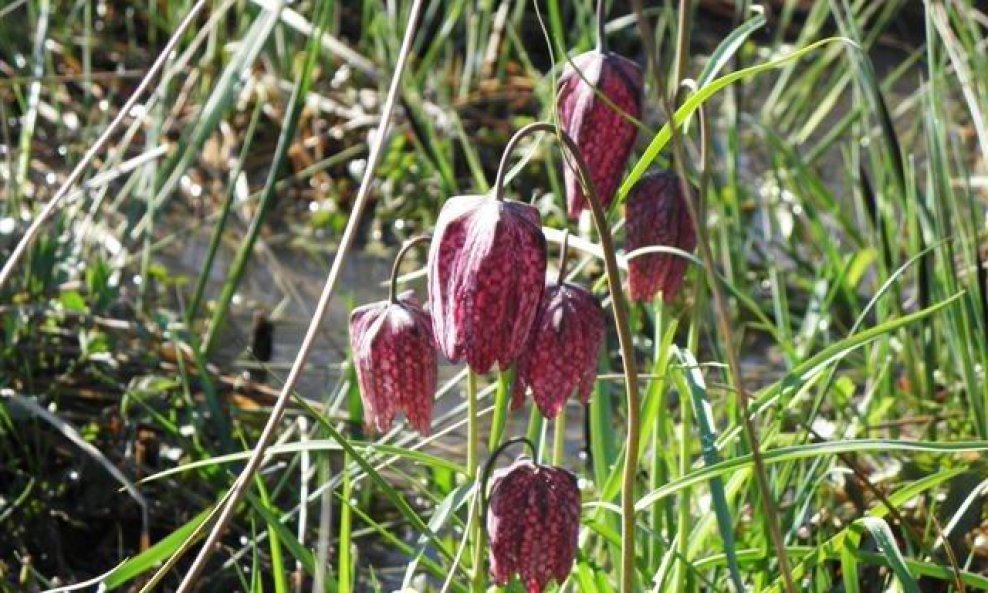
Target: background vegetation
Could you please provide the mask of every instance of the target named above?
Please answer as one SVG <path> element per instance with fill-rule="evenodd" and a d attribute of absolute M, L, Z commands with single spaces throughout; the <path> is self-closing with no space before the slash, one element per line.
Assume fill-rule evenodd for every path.
<path fill-rule="evenodd" d="M 739 352 L 790 562 L 800 591 L 944 591 L 988 589 L 988 463 L 988 342 L 986 157 L 988 153 L 988 15 L 975 0 L 785 0 L 757 10 L 743 3 L 696 1 L 683 77 L 699 81 L 689 101 L 703 104 L 711 136 L 704 168 L 696 119 L 685 129 L 688 175 L 703 184 L 707 226 L 737 342 L 729 346 L 718 337 L 703 274 L 693 265 L 685 295 L 674 304 L 633 310 L 644 392 L 637 567 L 641 591 L 725 591 L 732 556 L 749 589 L 782 591 L 779 561 L 768 542 L 725 347 Z M 284 378 L 353 204 L 412 3 L 390 0 L 343 1 L 208 0 L 141 102 L 131 109 L 0 292 L 0 590 L 33 591 L 89 581 L 88 589 L 174 589 L 189 558 L 149 580 L 206 519 L 240 470 Z M 471 553 L 458 556 L 472 484 L 464 478 L 464 373 L 444 367 L 432 437 L 424 439 L 401 427 L 375 441 L 361 434 L 359 398 L 346 353 L 346 315 L 353 304 L 381 298 L 395 244 L 431 226 L 441 204 L 450 194 L 488 191 L 505 140 L 524 123 L 551 118 L 555 82 L 565 58 L 595 43 L 592 1 L 427 1 L 360 233 L 308 368 L 272 450 L 200 585 L 201 590 L 439 590 L 468 591 Z M 9 0 L 0 8 L 0 250 L 5 261 L 31 222 L 115 116 L 196 2 Z M 571 404 L 565 431 L 526 412 L 504 413 L 509 375 L 482 378 L 481 407 L 492 446 L 507 436 L 528 434 L 543 453 L 579 473 L 585 502 L 580 557 L 562 591 L 616 591 L 623 400 L 613 327 L 590 407 Z M 655 45 L 643 42 L 632 5 L 614 1 L 607 25 L 611 48 L 651 67 L 636 162 L 669 166 L 660 86 L 675 88 L 677 7 L 666 1 L 644 7 Z M 563 226 L 559 153 L 546 142 L 530 145 L 531 164 L 510 185 L 517 195 L 536 198 L 548 226 Z M 578 250 L 577 275 L 604 296 L 599 259 Z M 610 212 L 620 237 L 621 208 Z"/>

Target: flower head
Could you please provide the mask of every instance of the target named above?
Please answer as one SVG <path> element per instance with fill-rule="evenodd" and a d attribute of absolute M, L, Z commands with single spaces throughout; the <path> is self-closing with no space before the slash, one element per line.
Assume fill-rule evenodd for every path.
<path fill-rule="evenodd" d="M 437 381 L 437 358 L 429 313 L 424 311 L 409 290 L 393 302 L 383 301 L 362 306 L 353 311 L 350 318 L 350 339 L 364 410 L 365 424 L 369 432 L 386 432 L 390 427 L 397 412 L 404 411 L 411 425 L 422 434 L 429 434 L 434 397 Z"/>
<path fill-rule="evenodd" d="M 633 146 L 637 133 L 636 125 L 627 118 L 638 119 L 641 115 L 642 72 L 637 64 L 615 53 L 594 50 L 576 56 L 564 71 L 559 84 L 557 110 L 561 128 L 574 139 L 586 161 L 591 179 L 605 210 L 612 201 Z M 564 166 L 564 178 L 569 216 L 576 219 L 586 206 L 578 174 L 570 166 Z"/>
<path fill-rule="evenodd" d="M 529 458 L 522 457 L 506 468 L 495 473 L 487 513 L 486 525 L 490 544 L 491 573 L 497 586 L 505 586 L 513 575 L 518 574 L 528 593 L 541 593 L 552 579 L 561 584 L 571 571 L 578 545 L 581 500 L 576 478 L 572 473 L 562 468 L 534 464 Z"/>
<path fill-rule="evenodd" d="M 587 403 L 596 373 L 599 348 L 604 338 L 605 320 L 603 309 L 595 297 L 586 289 L 570 283 L 553 284 L 546 287 L 527 346 L 518 360 L 514 397 L 515 407 L 519 406 L 526 389 L 530 388 L 537 406 L 545 418 L 552 418 L 558 415 L 568 397 L 576 391 L 583 403 Z"/>
<path fill-rule="evenodd" d="M 628 252 L 644 247 L 664 245 L 674 247 L 686 252 L 692 252 L 696 246 L 696 233 L 677 176 L 671 172 L 663 171 L 643 176 L 629 194 L 626 205 L 626 248 Z M 629 261 L 629 277 L 630 299 L 637 301 L 651 301 L 660 290 L 667 302 L 672 300 L 681 288 L 686 270 L 687 261 L 678 255 L 653 253 L 635 257 Z"/>
<path fill-rule="evenodd" d="M 523 203 L 502 201 L 480 196 L 457 196 L 448 200 L 440 212 L 429 255 L 428 268 L 429 301 L 435 335 L 440 349 L 453 363 L 465 359 L 473 372 L 486 373 L 496 362 L 503 371 L 515 361 L 525 344 L 535 316 L 543 288 L 546 265 L 546 246 L 538 211 L 535 207 Z"/>

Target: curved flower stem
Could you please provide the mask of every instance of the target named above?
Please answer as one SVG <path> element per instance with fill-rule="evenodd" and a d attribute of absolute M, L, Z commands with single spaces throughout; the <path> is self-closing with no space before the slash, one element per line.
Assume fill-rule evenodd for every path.
<path fill-rule="evenodd" d="M 483 522 L 486 523 L 487 505 L 486 495 L 488 482 L 496 460 L 508 447 L 517 444 L 525 444 L 528 448 L 530 454 L 534 460 L 536 453 L 536 449 L 532 441 L 525 437 L 517 437 L 507 440 L 491 453 L 484 465 L 481 475 L 481 479 L 479 485 L 479 492 L 481 501 Z"/>
<path fill-rule="evenodd" d="M 597 0 L 596 10 L 597 40 L 596 50 L 602 53 L 607 51 L 607 45 L 605 27 L 605 4 L 606 0 Z"/>
<path fill-rule="evenodd" d="M 565 282 L 566 276 L 566 268 L 568 253 L 569 241 L 569 230 L 564 228 L 563 237 L 560 247 L 558 269 L 557 284 L 561 285 Z"/>
<path fill-rule="evenodd" d="M 430 235 L 420 235 L 411 238 L 405 241 L 394 259 L 390 280 L 389 302 L 393 304 L 398 304 L 398 297 L 397 288 L 400 265 L 404 257 L 410 249 L 419 244 L 431 240 Z"/>
<path fill-rule="evenodd" d="M 634 577 L 635 475 L 637 466 L 640 433 L 638 384 L 632 337 L 628 321 L 627 305 L 624 298 L 614 245 L 604 210 L 591 180 L 587 166 L 576 144 L 571 137 L 554 125 L 546 122 L 535 122 L 522 127 L 510 140 L 503 155 L 495 183 L 495 196 L 503 200 L 504 189 L 503 182 L 511 152 L 523 137 L 538 132 L 548 132 L 556 135 L 569 152 L 582 180 L 602 249 L 606 274 L 623 362 L 627 401 L 627 428 L 621 502 L 622 532 L 621 592 L 628 593 L 634 590 Z"/>

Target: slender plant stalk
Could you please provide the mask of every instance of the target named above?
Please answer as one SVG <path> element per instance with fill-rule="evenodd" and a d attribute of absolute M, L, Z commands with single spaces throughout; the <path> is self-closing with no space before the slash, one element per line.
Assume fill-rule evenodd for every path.
<path fill-rule="evenodd" d="M 202 301 L 213 265 L 236 195 L 237 180 L 241 174 L 255 136 L 255 131 L 263 109 L 263 102 L 258 100 L 249 122 L 243 146 L 240 151 L 236 166 L 230 178 L 230 187 L 211 235 L 207 251 L 202 268 L 186 313 L 186 322 L 189 326 L 197 314 Z"/>
<path fill-rule="evenodd" d="M 351 593 L 353 581 L 352 568 L 351 545 L 352 510 L 350 504 L 342 504 L 340 512 L 338 559 L 338 584 L 340 593 Z M 348 501 L 352 499 L 352 477 L 348 471 L 343 471 L 342 499 Z M 348 464 L 348 456 L 344 453 L 342 462 L 345 469 Z"/>
<path fill-rule="evenodd" d="M 605 213 L 590 177 L 588 168 L 576 144 L 571 137 L 556 126 L 545 122 L 535 122 L 522 127 L 509 141 L 504 151 L 495 184 L 496 195 L 500 198 L 504 191 L 504 181 L 508 168 L 507 164 L 514 149 L 524 137 L 537 132 L 548 132 L 556 135 L 568 152 L 580 175 L 601 245 L 607 279 L 623 362 L 627 402 L 627 425 L 621 501 L 622 534 L 621 539 L 621 592 L 630 593 L 634 590 L 635 526 L 635 477 L 638 461 L 640 430 L 640 407 L 636 365 L 632 337 L 628 321 L 628 311 L 622 288 L 620 274 L 610 229 Z"/>
<path fill-rule="evenodd" d="M 14 183 L 15 190 L 12 194 L 11 211 L 16 211 L 27 184 L 28 174 L 31 157 L 31 141 L 34 136 L 41 98 L 42 82 L 45 66 L 45 48 L 51 11 L 49 0 L 42 0 L 38 9 L 38 14 L 33 51 L 33 65 L 31 79 L 28 89 L 26 110 L 22 124 L 18 150 L 19 154 Z"/>
<path fill-rule="evenodd" d="M 554 422 L 552 465 L 560 466 L 564 463 L 565 451 L 566 410 L 565 401 Z M 569 230 L 565 229 L 560 247 L 557 279 L 556 284 L 561 286 L 565 282 L 566 276 L 566 269 L 568 250 Z M 598 17 L 602 18 L 600 12 L 603 0 L 598 3 Z"/>
<path fill-rule="evenodd" d="M 688 570 L 690 538 L 689 534 L 692 524 L 690 520 L 691 495 L 692 489 L 688 487 L 681 492 L 678 504 L 677 531 L 677 544 L 679 561 L 675 567 L 675 591 L 685 591 L 686 577 Z M 681 478 L 689 473 L 692 462 L 691 457 L 692 419 L 689 406 L 684 402 L 687 395 L 683 394 L 681 404 L 679 477 Z"/>
<path fill-rule="evenodd" d="M 468 369 L 467 374 L 467 470 L 469 478 L 475 482 L 475 496 L 479 497 L 481 493 L 481 485 L 477 483 L 478 475 L 479 421 L 477 376 L 472 370 Z M 483 564 L 484 530 L 479 519 L 480 505 L 471 505 L 472 517 L 468 520 L 471 527 L 470 539 L 474 542 L 473 553 L 472 592 L 481 593 L 486 590 Z"/>
<path fill-rule="evenodd" d="M 246 488 L 261 462 L 311 352 L 320 325 L 328 309 L 347 255 L 354 242 L 359 224 L 369 199 L 371 182 L 387 138 L 391 117 L 411 50 L 411 46 L 424 5 L 424 0 L 414 0 L 391 82 L 382 110 L 374 141 L 350 217 L 344 230 L 340 244 L 313 315 L 297 355 L 268 419 L 248 462 L 233 485 L 210 533 L 176 593 L 187 593 L 195 582 L 232 517 L 234 511 L 246 492 Z"/>
<path fill-rule="evenodd" d="M 268 214 L 275 201 L 278 174 L 287 158 L 292 145 L 304 104 L 319 55 L 321 46 L 317 40 L 329 17 L 329 8 L 323 8 L 321 13 L 317 9 L 316 18 L 317 33 L 310 38 L 308 50 L 301 74 L 297 79 L 288 102 L 288 106 L 256 212 L 238 249 L 230 266 L 230 271 L 218 297 L 200 350 L 207 356 L 212 352 L 232 303 L 233 298 L 253 254 L 255 245 Z"/>
<path fill-rule="evenodd" d="M 711 483 L 713 503 L 723 535 L 725 553 L 727 557 L 728 571 L 736 593 L 741 593 L 745 591 L 744 583 L 738 564 L 732 525 L 729 520 L 730 512 L 727 506 L 722 483 Z M 700 135 L 700 169 L 696 207 L 697 211 L 697 220 L 706 220 L 705 198 L 710 180 L 710 165 L 709 160 L 710 134 L 705 112 L 702 106 L 697 111 Z M 695 300 L 688 339 L 688 349 L 690 353 L 698 351 L 702 311 L 706 309 L 707 294 L 704 288 L 704 279 L 697 278 L 696 285 Z M 696 421 L 703 431 L 703 419 L 697 414 Z"/>
<path fill-rule="evenodd" d="M 40 233 L 41 229 L 65 200 L 71 189 L 77 182 L 95 156 L 105 148 L 115 131 L 129 115 L 154 78 L 169 60 L 187 30 L 195 20 L 199 13 L 207 4 L 207 0 L 198 0 L 175 29 L 171 37 L 134 91 L 104 131 L 84 155 L 49 202 L 45 206 L 31 224 L 8 258 L 0 272 L 0 290 L 6 284 L 13 270 L 23 257 L 27 250 Z"/>
<path fill-rule="evenodd" d="M 660 452 L 665 443 L 663 426 L 666 422 L 665 413 L 666 407 L 663 400 L 659 406 L 659 414 L 655 420 L 656 425 L 652 432 L 652 462 L 649 474 L 649 490 L 655 490 L 669 477 L 665 474 L 663 457 Z M 664 300 L 661 294 L 654 299 L 654 332 L 653 336 L 654 352 L 652 363 L 653 370 L 659 361 L 664 332 Z M 662 532 L 663 506 L 654 504 L 650 511 L 650 523 L 652 532 L 658 534 Z M 663 538 L 654 537 L 650 543 L 649 550 L 649 568 L 653 567 L 660 559 L 663 546 Z M 667 388 L 663 385 L 658 397 L 665 401 Z"/>
<path fill-rule="evenodd" d="M 553 447 L 552 464 L 556 466 L 562 466 L 565 460 L 565 443 L 566 421 L 566 408 L 565 403 L 554 421 Z"/>
<path fill-rule="evenodd" d="M 759 492 L 767 532 L 775 550 L 779 568 L 787 593 L 796 593 L 791 573 L 791 568 L 779 522 L 778 513 L 762 456 L 758 434 L 749 412 L 749 397 L 744 387 L 732 329 L 727 310 L 727 304 L 715 270 L 715 261 L 704 219 L 700 217 L 700 209 L 693 197 L 685 169 L 686 156 L 679 128 L 672 125 L 673 162 L 690 217 L 696 231 L 707 280 L 713 299 L 716 325 L 726 353 L 732 383 L 736 391 L 742 417 L 742 424 L 748 445 L 752 452 L 756 482 Z M 685 56 L 688 52 L 691 6 L 689 0 L 679 0 L 680 31 L 677 40 L 677 68 L 680 78 L 685 67 Z M 660 93 L 668 116 L 672 122 L 675 107 L 672 96 L 678 88 L 678 77 L 677 86 L 668 93 Z"/>

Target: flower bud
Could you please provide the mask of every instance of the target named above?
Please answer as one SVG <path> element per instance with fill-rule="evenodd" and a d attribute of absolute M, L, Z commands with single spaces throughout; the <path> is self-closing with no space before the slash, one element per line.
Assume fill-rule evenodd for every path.
<path fill-rule="evenodd" d="M 637 136 L 636 124 L 628 118 L 640 119 L 641 113 L 642 73 L 637 64 L 617 54 L 594 50 L 576 56 L 564 70 L 559 83 L 557 109 L 561 129 L 573 138 L 587 164 L 591 180 L 605 209 L 611 204 Z M 569 217 L 576 219 L 587 205 L 577 171 L 568 165 L 564 167 L 564 178 Z"/>
<path fill-rule="evenodd" d="M 692 252 L 696 246 L 696 233 L 677 176 L 671 172 L 662 171 L 643 176 L 629 194 L 626 205 L 626 251 L 630 252 L 644 247 L 664 245 L 674 247 L 686 252 Z M 629 261 L 629 280 L 630 298 L 635 301 L 651 301 L 660 290 L 666 302 L 672 301 L 681 288 L 687 267 L 687 261 L 679 255 L 652 253 L 635 257 Z"/>
<path fill-rule="evenodd" d="M 577 550 L 580 521 L 581 500 L 576 478 L 572 473 L 562 468 L 534 464 L 529 458 L 522 457 L 506 468 L 495 473 L 487 513 L 486 525 L 490 546 L 491 572 L 496 585 L 505 586 L 513 575 L 518 575 L 528 593 L 541 593 L 552 579 L 561 584 L 571 572 Z"/>
<path fill-rule="evenodd" d="M 568 397 L 576 391 L 582 402 L 586 405 L 596 376 L 598 355 L 605 331 L 605 315 L 597 299 L 583 287 L 568 283 L 553 284 L 546 287 L 526 349 L 518 359 L 516 380 L 514 388 L 514 405 L 520 407 L 525 389 L 531 389 L 535 402 L 543 416 L 553 419 L 561 411 Z"/>
<path fill-rule="evenodd" d="M 364 421 L 368 431 L 382 433 L 389 430 L 397 411 L 404 411 L 411 425 L 420 433 L 426 435 L 430 432 L 433 404 L 437 381 L 437 357 L 429 312 L 424 311 L 410 291 L 401 295 L 396 303 L 383 301 L 362 306 L 353 311 L 350 318 L 350 339 L 364 410 Z"/>
<path fill-rule="evenodd" d="M 450 361 L 457 362 L 464 359 L 474 372 L 486 374 L 496 362 L 503 371 L 514 362 L 524 347 L 543 291 L 546 266 L 546 245 L 537 208 L 527 204 L 501 201 L 481 196 L 457 196 L 448 200 L 440 212 L 429 255 L 428 266 L 429 301 L 434 331 L 439 348 Z"/>

